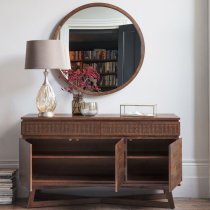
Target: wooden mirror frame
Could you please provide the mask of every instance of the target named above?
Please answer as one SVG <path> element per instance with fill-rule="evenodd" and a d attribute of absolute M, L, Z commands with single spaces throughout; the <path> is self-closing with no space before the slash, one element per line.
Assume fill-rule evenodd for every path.
<path fill-rule="evenodd" d="M 81 89 L 82 88 L 78 88 L 78 90 L 85 94 L 90 95 L 107 95 L 118 91 L 122 89 L 128 85 L 137 75 L 138 74 L 143 63 L 145 52 L 145 45 L 143 35 L 140 28 L 136 22 L 132 17 L 132 16 L 122 9 L 118 7 L 111 4 L 103 3 L 90 3 L 81 6 L 73 10 L 61 19 L 61 20 L 56 27 L 52 35 L 52 39 L 58 39 L 60 31 L 62 27 L 69 18 L 74 15 L 78 12 L 85 9 L 93 7 L 101 7 L 110 8 L 115 10 L 125 15 L 133 24 L 139 36 L 140 41 L 141 45 L 140 54 L 140 60 L 138 65 L 134 73 L 127 82 L 126 82 L 122 85 L 114 89 L 109 91 L 99 92 L 93 92 Z M 63 79 L 67 82 L 66 78 L 63 77 Z"/>

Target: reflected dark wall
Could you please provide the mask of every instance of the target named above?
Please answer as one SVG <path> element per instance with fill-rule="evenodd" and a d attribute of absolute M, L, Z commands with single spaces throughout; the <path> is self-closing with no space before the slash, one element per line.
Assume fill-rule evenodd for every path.
<path fill-rule="evenodd" d="M 129 25 L 124 25 L 119 27 L 118 51 L 118 69 L 119 67 L 118 74 L 118 85 L 120 86 L 122 85 L 130 79 L 134 73 L 139 63 L 140 59 L 140 46 L 140 40 L 137 32 L 133 24 Z"/>
<path fill-rule="evenodd" d="M 70 30 L 69 37 L 69 47 L 70 51 L 73 51 L 73 56 L 71 56 L 71 63 L 73 68 L 83 68 L 87 65 L 91 65 L 99 71 L 101 78 L 98 84 L 103 92 L 112 90 L 122 85 L 130 79 L 134 73 L 139 63 L 140 59 L 140 39 L 136 30 L 132 23 L 128 25 L 123 25 L 116 29 L 98 29 L 90 30 L 78 29 Z M 105 57 L 100 56 L 95 59 L 95 54 L 97 49 L 101 49 L 101 53 L 105 54 Z M 110 53 L 115 55 L 110 55 Z M 75 51 L 76 57 L 74 54 Z"/>
<path fill-rule="evenodd" d="M 90 50 L 102 48 L 107 49 L 117 49 L 118 47 L 118 29 L 103 29 L 98 30 L 94 29 L 90 30 L 72 29 L 74 30 L 70 30 L 69 37 L 70 42 L 69 43 L 69 49 L 72 50 Z"/>

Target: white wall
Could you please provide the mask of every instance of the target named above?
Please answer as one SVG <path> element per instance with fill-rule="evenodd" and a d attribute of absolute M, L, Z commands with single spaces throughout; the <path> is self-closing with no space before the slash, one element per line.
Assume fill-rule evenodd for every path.
<path fill-rule="evenodd" d="M 130 13 L 140 26 L 144 35 L 146 48 L 146 55 L 141 71 L 133 82 L 127 87 L 121 91 L 108 96 L 92 97 L 86 97 L 99 103 L 99 113 L 119 113 L 119 105 L 125 103 L 158 103 L 158 113 L 174 113 L 181 117 L 181 134 L 183 138 L 183 185 L 174 191 L 176 196 L 196 197 L 197 196 L 204 197 L 208 196 L 208 22 L 208 13 L 207 0 L 131 0 L 129 1 L 114 1 L 115 4 Z M 58 21 L 66 14 L 75 8 L 83 4 L 93 2 L 88 0 L 79 1 L 65 0 L 0 0 L 0 24 L 1 28 L 0 39 L 0 69 L 1 73 L 0 84 L 0 165 L 18 165 L 18 139 L 20 135 L 20 117 L 28 113 L 36 113 L 35 98 L 43 79 L 41 71 L 24 70 L 25 44 L 27 40 L 38 39 L 47 39 Z M 50 81 L 56 93 L 58 104 L 56 113 L 70 113 L 72 96 L 62 90 L 55 78 L 51 76 Z M 104 2 L 114 3 L 110 0 L 104 0 Z"/>

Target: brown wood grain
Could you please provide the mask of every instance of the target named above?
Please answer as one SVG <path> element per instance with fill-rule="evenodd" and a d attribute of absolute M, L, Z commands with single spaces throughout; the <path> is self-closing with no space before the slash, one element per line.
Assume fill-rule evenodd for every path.
<path fill-rule="evenodd" d="M 21 138 L 19 140 L 19 175 L 21 184 L 25 187 L 31 191 L 32 191 L 32 145 L 28 143 L 28 142 Z"/>
<path fill-rule="evenodd" d="M 116 144 L 115 149 L 115 192 L 118 192 L 120 188 L 120 187 L 125 181 L 125 141 L 126 140 L 122 139 Z"/>
<path fill-rule="evenodd" d="M 62 204 L 62 200 L 58 202 L 42 201 L 34 201 L 35 192 L 40 189 L 62 187 L 110 187 L 117 192 L 122 188 L 128 187 L 135 188 L 160 189 L 165 191 L 164 195 L 168 202 L 160 205 L 167 206 L 173 208 L 173 198 L 171 192 L 180 182 L 181 178 L 181 150 L 180 129 L 179 117 L 172 114 L 161 114 L 154 117 L 121 117 L 118 115 L 98 115 L 94 117 L 73 116 L 60 114 L 50 118 L 39 117 L 33 114 L 22 117 L 21 130 L 23 139 L 20 140 L 20 167 L 22 171 L 20 173 L 24 184 L 29 187 L 30 193 L 28 206 L 31 207 L 58 205 Z M 127 198 L 128 204 L 148 205 L 148 203 L 143 202 L 138 202 L 134 199 Z M 101 199 L 104 201 L 122 204 L 125 202 L 120 199 Z M 65 204 L 72 204 L 75 202 L 63 202 Z M 153 204 L 159 206 L 153 200 Z"/>
<path fill-rule="evenodd" d="M 111 120 L 116 120 L 114 119 L 125 121 L 130 120 L 134 121 L 135 119 L 136 121 L 143 120 L 153 121 L 156 120 L 164 120 L 162 121 L 170 120 L 175 121 L 180 119 L 179 117 L 174 114 L 157 114 L 156 116 L 152 117 L 146 117 L 142 116 L 136 117 L 122 117 L 118 114 L 98 114 L 92 117 L 90 116 L 73 116 L 70 114 L 60 114 L 56 113 L 52 118 L 50 118 L 51 121 L 61 119 L 62 121 L 69 120 L 73 120 L 71 121 L 78 120 L 85 120 L 83 121 L 90 120 L 97 120 L 97 119 L 102 121 Z M 28 114 L 22 117 L 21 118 L 21 119 L 28 120 L 37 120 L 35 119 L 42 121 L 48 119 L 45 117 L 41 117 L 37 114 Z"/>
<path fill-rule="evenodd" d="M 40 138 L 40 136 L 46 138 L 86 138 L 87 136 L 91 137 L 105 137 L 105 136 L 113 138 L 127 137 L 142 138 L 158 138 L 175 139 L 179 137 L 180 133 L 180 127 L 179 118 L 174 115 L 159 115 L 156 117 L 149 118 L 135 117 L 121 117 L 118 115 L 100 115 L 93 117 L 72 117 L 68 115 L 55 115 L 55 117 L 49 119 L 42 117 L 38 117 L 35 115 L 28 115 L 23 117 L 22 118 L 21 129 L 21 133 L 24 138 Z"/>
<path fill-rule="evenodd" d="M 182 139 L 179 139 L 177 140 L 169 146 L 169 190 L 171 193 L 173 189 L 181 183 L 182 179 Z"/>

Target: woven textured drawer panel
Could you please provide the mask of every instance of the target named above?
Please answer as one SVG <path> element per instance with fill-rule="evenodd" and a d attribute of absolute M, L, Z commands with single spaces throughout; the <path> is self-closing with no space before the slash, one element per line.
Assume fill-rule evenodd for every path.
<path fill-rule="evenodd" d="M 93 136 L 96 135 L 100 135 L 100 122 L 86 121 L 82 122 L 82 123 L 78 121 L 73 122 L 73 121 L 24 121 L 26 122 L 22 122 L 21 129 L 22 135 L 40 135 L 45 136 L 43 135 L 50 136 L 58 135 L 61 136 L 83 136 L 89 135 Z"/>
<path fill-rule="evenodd" d="M 170 137 L 179 136 L 180 129 L 179 128 L 179 122 L 167 121 L 156 121 L 152 122 L 144 121 L 138 122 L 140 121 L 128 121 L 124 122 L 120 121 L 114 122 L 115 123 L 111 122 L 106 121 L 108 122 L 102 122 L 101 127 L 101 135 L 105 135 L 110 136 L 110 135 L 125 136 L 152 136 L 156 137 L 161 136 Z"/>

